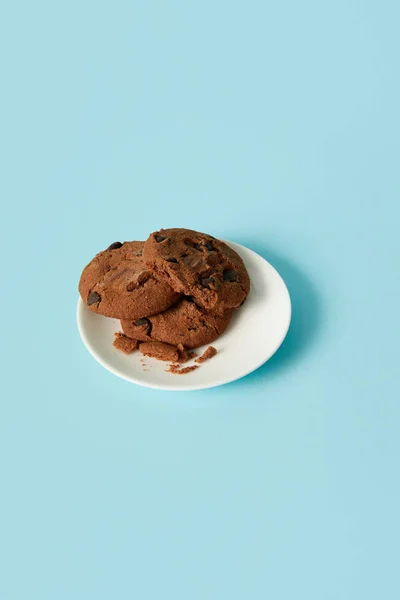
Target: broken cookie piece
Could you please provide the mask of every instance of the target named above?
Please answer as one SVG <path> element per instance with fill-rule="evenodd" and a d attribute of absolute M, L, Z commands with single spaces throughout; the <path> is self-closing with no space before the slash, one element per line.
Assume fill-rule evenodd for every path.
<path fill-rule="evenodd" d="M 209 346 L 201 356 L 194 361 L 197 363 L 202 363 L 208 360 L 217 354 L 217 350 L 212 346 Z"/>
<path fill-rule="evenodd" d="M 144 355 L 155 358 L 159 360 L 176 362 L 179 360 L 180 352 L 176 347 L 166 343 L 160 342 L 144 342 L 139 345 L 139 349 Z"/>
<path fill-rule="evenodd" d="M 243 261 L 239 254 L 224 242 L 204 233 L 183 228 L 171 228 L 159 230 L 151 234 L 144 244 L 143 253 L 144 264 L 163 281 L 168 283 L 175 291 L 192 297 L 206 311 L 211 311 L 215 315 L 222 315 L 227 311 L 239 307 L 250 291 L 250 279 Z"/>
<path fill-rule="evenodd" d="M 138 341 L 130 338 L 121 332 L 115 333 L 115 338 L 113 344 L 114 347 L 126 354 L 129 354 L 138 348 Z"/>
<path fill-rule="evenodd" d="M 177 344 L 177 349 L 179 353 L 179 357 L 177 362 L 181 364 L 186 362 L 191 359 L 197 356 L 196 352 L 191 351 L 187 351 L 183 345 L 184 344 Z"/>

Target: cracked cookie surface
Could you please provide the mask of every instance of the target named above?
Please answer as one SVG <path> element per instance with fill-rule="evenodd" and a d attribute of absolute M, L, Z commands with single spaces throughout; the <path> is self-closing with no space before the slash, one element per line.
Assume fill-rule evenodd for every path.
<path fill-rule="evenodd" d="M 245 300 L 250 289 L 250 280 L 245 266 L 239 255 L 225 243 L 206 234 L 186 229 L 173 228 L 160 230 L 151 234 L 145 243 L 143 253 L 144 263 L 176 291 L 193 297 L 204 309 L 220 314 L 229 309 L 238 308 Z"/>
<path fill-rule="evenodd" d="M 82 299 L 89 309 L 101 315 L 121 319 L 138 319 L 164 311 L 180 299 L 180 294 L 176 292 L 164 281 L 158 277 L 143 261 L 143 252 L 144 242 L 131 241 L 123 243 L 115 242 L 107 249 L 96 255 L 83 271 L 79 283 L 79 291 Z"/>
<path fill-rule="evenodd" d="M 157 341 L 175 345 L 181 344 L 188 349 L 195 348 L 212 342 L 225 330 L 229 323 L 232 315 L 232 310 L 227 310 L 221 315 L 210 314 L 206 312 L 189 299 L 185 298 L 164 312 L 151 317 L 135 320 L 120 320 L 123 331 L 127 336 L 140 341 Z"/>

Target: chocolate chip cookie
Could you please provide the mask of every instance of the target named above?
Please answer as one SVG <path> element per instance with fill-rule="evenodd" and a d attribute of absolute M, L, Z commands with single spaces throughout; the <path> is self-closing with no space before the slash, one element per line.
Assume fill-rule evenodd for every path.
<path fill-rule="evenodd" d="M 158 313 L 167 309 L 180 298 L 180 294 L 174 291 L 167 283 L 156 276 L 150 268 L 145 265 L 142 257 L 144 242 L 133 241 L 124 243 L 114 242 L 108 249 L 97 254 L 82 272 L 79 285 L 79 291 L 83 300 L 90 310 L 104 316 L 122 319 L 137 319 Z"/>
<path fill-rule="evenodd" d="M 232 315 L 232 310 L 226 310 L 222 315 L 211 314 L 198 307 L 191 299 L 185 298 L 164 312 L 150 317 L 133 320 L 121 320 L 122 329 L 127 336 L 140 341 L 157 341 L 175 345 L 181 344 L 188 349 L 211 343 L 225 330 L 229 323 Z"/>
<path fill-rule="evenodd" d="M 220 314 L 227 309 L 237 308 L 246 300 L 250 287 L 250 280 L 244 264 L 239 255 L 225 243 L 206 234 L 186 229 L 162 229 L 151 234 L 145 243 L 143 253 L 144 263 L 176 291 L 193 297 L 197 303 L 207 310 Z"/>

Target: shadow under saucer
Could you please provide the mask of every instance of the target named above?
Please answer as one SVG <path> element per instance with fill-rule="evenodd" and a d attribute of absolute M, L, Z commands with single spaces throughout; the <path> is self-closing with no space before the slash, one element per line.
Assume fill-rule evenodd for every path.
<path fill-rule="evenodd" d="M 246 381 L 269 377 L 284 368 L 288 367 L 303 355 L 313 343 L 319 332 L 322 320 L 323 308 L 321 300 L 314 284 L 291 260 L 280 256 L 262 244 L 240 240 L 241 243 L 259 254 L 269 262 L 279 272 L 286 284 L 291 298 L 292 308 L 292 320 L 287 336 L 275 355 L 261 367 L 246 377 L 241 381 Z"/>

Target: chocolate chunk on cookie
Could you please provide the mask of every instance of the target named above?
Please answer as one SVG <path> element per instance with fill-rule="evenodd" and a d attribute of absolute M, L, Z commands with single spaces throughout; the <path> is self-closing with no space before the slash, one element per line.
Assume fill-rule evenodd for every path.
<path fill-rule="evenodd" d="M 107 249 L 108 250 L 112 250 L 120 248 L 123 244 L 120 242 L 114 242 L 114 243 L 110 245 Z"/>
<path fill-rule="evenodd" d="M 99 304 L 101 301 L 101 297 L 97 292 L 91 291 L 90 291 L 87 298 L 87 305 L 90 306 L 94 304 Z"/>
<path fill-rule="evenodd" d="M 79 283 L 79 291 L 82 299 L 89 309 L 101 315 L 121 319 L 140 319 L 167 309 L 179 299 L 180 294 L 174 291 L 166 282 L 161 279 L 148 267 L 144 263 L 142 255 L 144 242 L 114 242 L 108 249 L 96 255 L 83 271 Z"/>
<path fill-rule="evenodd" d="M 192 296 L 198 304 L 207 310 L 217 313 L 222 313 L 227 309 L 238 308 L 243 302 L 247 296 L 250 288 L 250 280 L 245 266 L 239 255 L 225 243 L 206 234 L 186 229 L 165 229 L 151 234 L 144 245 L 143 256 L 146 265 L 154 271 L 177 292 Z"/>
<path fill-rule="evenodd" d="M 182 344 L 187 349 L 195 348 L 212 342 L 225 330 L 229 323 L 232 315 L 232 310 L 227 310 L 221 315 L 208 313 L 188 299 L 184 298 L 165 312 L 138 321 L 128 320 L 121 320 L 122 329 L 127 336 L 140 341 L 159 341 L 174 345 Z"/>

